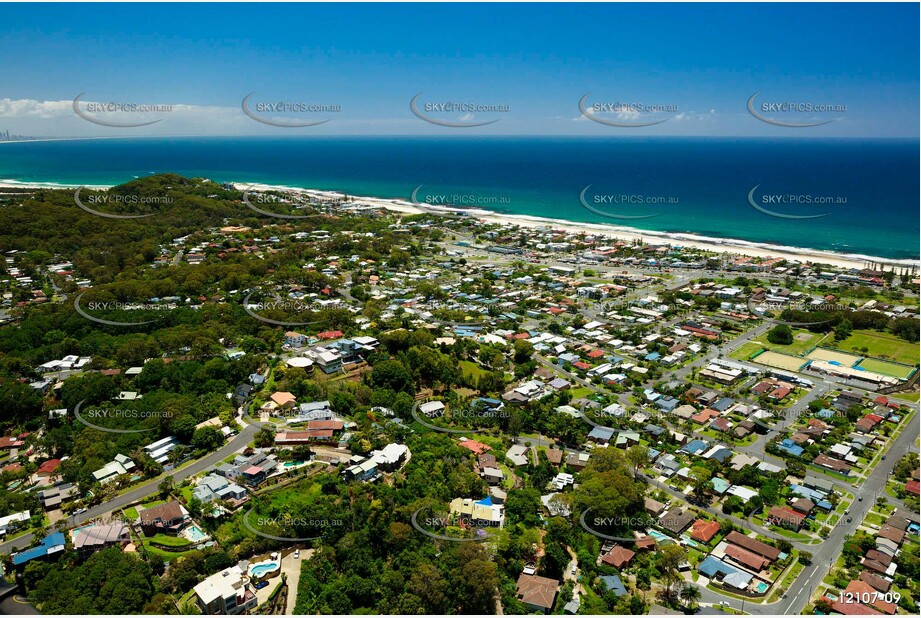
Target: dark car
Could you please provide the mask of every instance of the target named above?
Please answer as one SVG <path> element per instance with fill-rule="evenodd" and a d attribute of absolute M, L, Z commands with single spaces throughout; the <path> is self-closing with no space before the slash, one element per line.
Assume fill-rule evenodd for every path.
<path fill-rule="evenodd" d="M 257 589 L 261 589 L 268 586 L 270 582 L 266 581 L 262 581 L 257 583 L 253 586 Z"/>

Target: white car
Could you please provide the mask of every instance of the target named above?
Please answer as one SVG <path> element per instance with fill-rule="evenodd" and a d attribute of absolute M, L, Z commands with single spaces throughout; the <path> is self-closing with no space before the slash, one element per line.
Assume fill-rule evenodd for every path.
<path fill-rule="evenodd" d="M 300 549 L 296 549 L 293 556 L 295 560 L 299 559 L 300 551 Z"/>

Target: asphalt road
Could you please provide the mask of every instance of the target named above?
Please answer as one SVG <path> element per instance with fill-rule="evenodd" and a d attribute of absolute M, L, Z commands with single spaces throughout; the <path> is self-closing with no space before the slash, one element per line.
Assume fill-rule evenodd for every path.
<path fill-rule="evenodd" d="M 898 461 L 898 455 L 880 462 L 858 488 L 848 487 L 849 491 L 856 496 L 850 507 L 850 523 L 844 517 L 833 527 L 831 533 L 822 543 L 802 547 L 814 555 L 812 563 L 805 568 L 789 587 L 785 598 L 770 604 L 745 603 L 745 612 L 752 614 L 799 614 L 808 603 L 813 593 L 838 557 L 846 537 L 853 534 L 875 503 L 880 491 L 884 488 L 890 472 Z M 919 424 L 916 416 L 886 450 L 894 454 L 906 453 L 919 435 Z M 702 602 L 716 605 L 725 600 L 734 608 L 741 609 L 741 601 L 727 597 L 701 586 Z"/>
<path fill-rule="evenodd" d="M 169 475 L 177 484 L 183 480 L 202 472 L 238 451 L 243 450 L 254 438 L 260 429 L 258 425 L 248 425 L 219 449 Z M 158 487 L 164 476 L 130 490 L 106 502 L 91 508 L 78 515 L 73 515 L 67 518 L 67 526 L 72 527 L 106 515 L 118 509 L 123 508 L 140 501 L 158 492 Z M 7 554 L 30 546 L 34 535 L 30 533 L 0 544 L 0 553 Z"/>

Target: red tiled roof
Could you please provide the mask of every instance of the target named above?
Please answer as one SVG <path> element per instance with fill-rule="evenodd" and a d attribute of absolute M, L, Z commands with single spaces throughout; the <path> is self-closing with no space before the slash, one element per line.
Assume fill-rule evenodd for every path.
<path fill-rule="evenodd" d="M 777 559 L 782 551 L 777 548 L 742 534 L 736 531 L 732 531 L 727 535 L 726 540 L 730 543 L 737 545 L 764 557 L 772 561 Z"/>
<path fill-rule="evenodd" d="M 775 506 L 770 509 L 768 517 L 771 520 L 794 524 L 798 527 L 802 525 L 804 519 L 804 516 L 788 508 Z"/>
<path fill-rule="evenodd" d="M 549 609 L 553 607 L 553 603 L 558 589 L 559 581 L 544 577 L 533 575 L 521 574 L 517 582 L 517 596 L 523 603 L 534 606 Z"/>
<path fill-rule="evenodd" d="M 832 611 L 846 615 L 881 615 L 881 612 L 867 606 L 857 603 L 845 603 L 838 601 L 832 601 L 829 599 L 825 598 L 831 605 Z"/>
<path fill-rule="evenodd" d="M 61 459 L 49 459 L 41 464 L 37 469 L 37 473 L 49 474 L 55 471 L 61 464 Z"/>
<path fill-rule="evenodd" d="M 855 595 L 850 598 L 867 599 L 870 606 L 887 614 L 895 614 L 897 607 L 894 603 L 888 602 L 881 598 L 879 594 L 872 586 L 865 582 L 860 580 L 852 580 L 848 585 L 844 592 Z"/>
<path fill-rule="evenodd" d="M 699 519 L 692 524 L 691 529 L 690 536 L 695 539 L 705 543 L 709 542 L 715 534 L 717 534 L 721 528 L 719 523 L 715 521 L 710 521 Z"/>
<path fill-rule="evenodd" d="M 459 445 L 470 450 L 475 454 L 479 454 L 486 451 L 491 450 L 491 447 L 482 443 L 469 439 L 464 441 L 459 442 Z"/>
<path fill-rule="evenodd" d="M 602 557 L 602 562 L 609 564 L 617 568 L 621 568 L 626 565 L 631 561 L 635 554 L 636 553 L 619 545 L 615 545 L 609 552 Z"/>
<path fill-rule="evenodd" d="M 757 571 L 759 571 L 769 564 L 769 561 L 765 558 L 738 546 L 729 544 L 725 550 L 725 554 L 746 566 Z"/>
<path fill-rule="evenodd" d="M 340 420 L 312 420 L 307 423 L 308 430 L 332 430 L 334 431 L 343 429 L 344 425 L 344 422 Z"/>

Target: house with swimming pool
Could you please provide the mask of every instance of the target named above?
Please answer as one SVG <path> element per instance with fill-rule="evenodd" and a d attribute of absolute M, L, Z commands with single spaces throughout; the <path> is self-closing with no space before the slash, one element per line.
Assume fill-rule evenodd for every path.
<path fill-rule="evenodd" d="M 256 607 L 258 603 L 255 590 L 246 574 L 238 565 L 226 569 L 207 578 L 193 588 L 198 606 L 203 615 L 233 615 L 243 613 Z"/>

